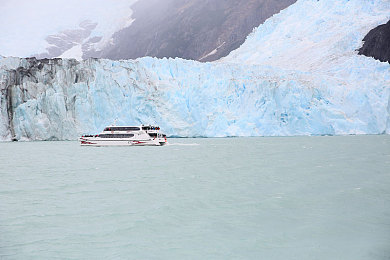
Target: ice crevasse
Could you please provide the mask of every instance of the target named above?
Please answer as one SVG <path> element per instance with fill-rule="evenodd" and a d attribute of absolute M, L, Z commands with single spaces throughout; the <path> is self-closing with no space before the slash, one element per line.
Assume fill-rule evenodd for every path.
<path fill-rule="evenodd" d="M 117 120 L 118 125 L 158 124 L 169 136 L 198 137 L 315 135 L 372 134 L 390 133 L 390 64 L 357 54 L 357 50 L 362 44 L 362 40 L 369 30 L 390 20 L 390 2 L 385 0 L 368 1 L 364 0 L 298 0 L 295 4 L 275 15 L 254 30 L 243 45 L 228 56 L 216 62 L 202 63 L 180 59 L 159 59 L 147 57 L 135 60 L 119 61 L 91 59 L 81 61 L 61 59 L 43 60 L 0 57 L 0 140 L 71 140 L 84 133 L 95 133 Z"/>

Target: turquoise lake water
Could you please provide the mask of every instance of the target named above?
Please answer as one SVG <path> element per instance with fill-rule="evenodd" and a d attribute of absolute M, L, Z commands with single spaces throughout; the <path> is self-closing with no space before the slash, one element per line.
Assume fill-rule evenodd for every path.
<path fill-rule="evenodd" d="M 163 147 L 82 147 L 76 142 L 34 142 L 0 143 L 0 259 L 301 259 L 354 259 L 390 259 L 390 136 L 310 137 L 201 139 L 169 139 L 170 145 Z"/>

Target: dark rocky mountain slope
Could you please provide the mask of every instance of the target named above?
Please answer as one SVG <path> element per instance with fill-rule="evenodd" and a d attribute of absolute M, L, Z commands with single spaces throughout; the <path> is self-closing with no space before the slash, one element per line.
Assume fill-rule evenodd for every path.
<path fill-rule="evenodd" d="M 367 56 L 372 57 L 383 62 L 390 62 L 390 21 L 385 24 L 379 26 L 373 29 L 367 34 L 363 40 L 364 44 L 360 50 L 359 49 L 359 54 Z"/>
<path fill-rule="evenodd" d="M 296 2 L 295 0 L 176 0 L 141 0 L 133 6 L 135 20 L 131 26 L 120 31 L 115 34 L 113 44 L 98 53 L 85 53 L 83 58 L 92 57 L 115 59 L 132 59 L 145 56 L 161 57 L 177 57 L 202 61 L 213 61 L 225 56 L 241 45 L 252 30 L 274 14 Z"/>

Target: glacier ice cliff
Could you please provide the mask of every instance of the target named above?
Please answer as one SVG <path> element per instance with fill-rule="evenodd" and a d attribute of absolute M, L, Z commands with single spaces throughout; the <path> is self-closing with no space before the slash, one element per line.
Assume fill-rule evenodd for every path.
<path fill-rule="evenodd" d="M 271 18 L 253 32 L 242 46 L 227 57 L 217 62 L 203 63 L 179 59 L 167 59 L 143 58 L 135 60 L 119 61 L 90 59 L 82 61 L 57 59 L 47 60 L 8 58 L 0 57 L 0 140 L 61 140 L 76 139 L 79 134 L 98 132 L 118 118 L 117 124 L 157 123 L 170 136 L 196 137 L 310 135 L 377 134 L 390 133 L 390 64 L 380 62 L 357 53 L 365 34 L 374 27 L 389 20 L 390 1 L 336 0 L 321 1 L 313 0 L 298 0 L 295 4 Z"/>

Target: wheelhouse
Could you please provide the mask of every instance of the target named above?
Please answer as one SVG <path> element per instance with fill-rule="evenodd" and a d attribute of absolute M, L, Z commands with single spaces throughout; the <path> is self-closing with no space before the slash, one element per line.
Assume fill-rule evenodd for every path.
<path fill-rule="evenodd" d="M 151 131 L 156 131 L 160 130 L 160 127 L 156 126 L 142 126 L 142 130 L 148 131 L 153 130 Z"/>

